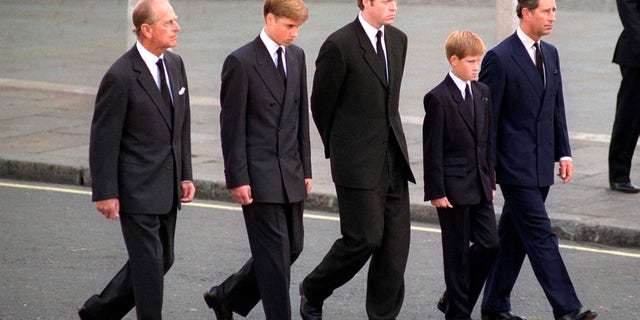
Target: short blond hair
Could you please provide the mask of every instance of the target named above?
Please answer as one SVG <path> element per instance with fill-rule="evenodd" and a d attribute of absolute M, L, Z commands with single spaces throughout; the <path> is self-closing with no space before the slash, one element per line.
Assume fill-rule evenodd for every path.
<path fill-rule="evenodd" d="M 484 55 L 486 48 L 481 38 L 473 32 L 466 30 L 454 31 L 448 37 L 445 44 L 445 49 L 447 60 L 456 55 L 460 60 L 468 56 L 473 56 Z"/>
<path fill-rule="evenodd" d="M 305 3 L 301 0 L 265 0 L 264 5 L 264 17 L 266 18 L 269 13 L 273 14 L 277 18 L 285 18 L 290 19 L 297 22 L 301 24 L 308 20 L 308 9 Z"/>

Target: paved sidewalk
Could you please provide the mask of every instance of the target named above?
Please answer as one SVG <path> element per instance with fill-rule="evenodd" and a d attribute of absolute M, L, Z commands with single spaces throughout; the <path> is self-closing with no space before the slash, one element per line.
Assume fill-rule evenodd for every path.
<path fill-rule="evenodd" d="M 113 61 L 125 51 L 125 9 L 122 4 L 104 3 L 82 6 L 82 1 L 68 1 L 55 7 L 43 0 L 26 3 L 19 1 L 4 1 L 0 13 L 0 28 L 9 33 L 0 43 L 0 177 L 82 185 L 89 185 L 88 162 L 88 137 L 96 89 L 102 75 Z M 616 38 L 621 29 L 616 13 L 609 6 L 604 11 L 569 9 L 560 12 L 554 33 L 546 39 L 558 46 L 561 56 L 575 169 L 574 179 L 568 184 L 558 183 L 553 187 L 546 205 L 560 238 L 623 247 L 640 247 L 640 196 L 613 192 L 608 189 L 606 157 L 619 77 L 618 69 L 610 61 Z M 255 1 L 173 1 L 183 29 L 176 51 L 185 59 L 192 98 L 192 135 L 194 172 L 200 199 L 230 199 L 225 189 L 219 139 L 218 102 L 219 78 L 221 63 L 228 52 L 255 37 L 261 28 L 260 4 Z M 443 52 L 443 42 L 449 32 L 458 29 L 470 29 L 481 35 L 489 48 L 495 45 L 493 8 L 432 5 L 411 1 L 402 7 L 395 25 L 406 31 L 411 42 L 403 86 L 401 108 L 413 170 L 420 182 L 410 187 L 414 220 L 438 223 L 434 208 L 422 201 L 422 143 L 421 139 L 422 95 L 442 79 L 448 69 Z M 309 77 L 313 76 L 313 62 L 322 41 L 331 31 L 353 19 L 358 10 L 351 1 L 308 1 L 312 18 L 303 27 L 297 43 L 306 50 Z M 322 158 L 322 149 L 316 128 L 311 127 L 314 189 L 307 204 L 310 208 L 336 211 L 335 191 L 331 180 L 328 161 Z M 640 170 L 632 173 L 632 181 L 640 182 Z M 502 198 L 498 196 L 496 212 L 501 212 Z"/>

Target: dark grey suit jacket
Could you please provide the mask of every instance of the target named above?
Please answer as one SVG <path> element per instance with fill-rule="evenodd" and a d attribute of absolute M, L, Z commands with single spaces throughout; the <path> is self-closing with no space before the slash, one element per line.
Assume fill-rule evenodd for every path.
<path fill-rule="evenodd" d="M 401 150 L 406 166 L 406 180 L 416 182 L 410 169 L 406 142 L 398 109 L 400 88 L 405 63 L 407 44 L 407 36 L 400 30 L 392 26 L 385 26 L 385 36 L 389 74 L 389 83 L 387 84 L 385 72 L 378 60 L 375 50 L 358 19 L 331 34 L 321 46 L 316 63 L 311 100 L 313 118 L 318 129 L 324 145 L 325 157 L 330 158 L 333 182 L 346 187 L 370 189 L 377 185 L 387 157 L 388 139 L 395 139 Z"/>
<path fill-rule="evenodd" d="M 221 138 L 225 169 L 226 184 L 229 189 L 244 185 L 250 185 L 254 202 L 281 203 L 290 203 L 302 201 L 306 198 L 306 189 L 304 179 L 312 177 L 311 168 L 308 103 L 305 56 L 302 49 L 294 45 L 287 46 L 286 59 L 287 73 L 286 90 L 267 49 L 258 36 L 256 39 L 233 52 L 226 58 L 222 70 L 222 81 L 220 94 L 221 108 L 220 118 L 221 128 Z"/>
<path fill-rule="evenodd" d="M 453 205 L 470 205 L 477 204 L 482 201 L 493 201 L 492 192 L 495 188 L 493 157 L 493 148 L 491 126 L 491 109 L 489 88 L 485 84 L 475 81 L 470 82 L 474 104 L 473 109 L 469 107 L 463 98 L 460 91 L 448 74 L 442 82 L 425 95 L 424 100 L 425 116 L 423 126 L 423 149 L 425 189 L 425 201 L 441 198 L 446 196 Z M 475 111 L 475 116 L 470 112 Z"/>
<path fill-rule="evenodd" d="M 97 94 L 90 138 L 89 158 L 93 191 L 93 201 L 119 197 L 121 212 L 144 214 L 168 213 L 174 204 L 176 189 L 178 199 L 181 195 L 180 181 L 192 180 L 189 95 L 185 69 L 181 57 L 168 51 L 164 52 L 164 60 L 169 74 L 173 99 L 173 121 L 170 109 L 164 103 L 154 79 L 135 46 L 113 63 L 103 78 Z"/>

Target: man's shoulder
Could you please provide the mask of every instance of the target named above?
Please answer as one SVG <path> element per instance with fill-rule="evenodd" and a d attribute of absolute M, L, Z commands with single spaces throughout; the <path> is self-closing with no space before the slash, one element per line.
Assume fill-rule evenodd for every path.
<path fill-rule="evenodd" d="M 346 38 L 350 38 L 354 37 L 357 31 L 357 23 L 356 21 L 352 21 L 331 33 L 327 38 L 327 40 L 335 41 L 339 41 Z"/>
<path fill-rule="evenodd" d="M 393 37 L 398 37 L 404 39 L 408 38 L 407 37 L 406 33 L 403 32 L 403 31 L 396 27 L 392 25 L 386 25 L 385 28 L 385 32 L 389 33 L 387 34 Z"/>
<path fill-rule="evenodd" d="M 304 50 L 300 47 L 294 44 L 292 44 L 287 47 L 288 54 L 290 53 L 297 56 L 304 55 Z"/>
<path fill-rule="evenodd" d="M 118 75 L 127 74 L 133 71 L 134 59 L 138 56 L 141 61 L 142 59 L 136 48 L 134 47 L 124 53 L 118 58 L 114 61 L 107 71 L 106 74 L 114 75 Z"/>
<path fill-rule="evenodd" d="M 255 39 L 251 41 L 250 41 L 238 48 L 232 51 L 229 55 L 230 56 L 241 57 L 245 57 L 254 53 L 255 51 L 256 40 Z"/>
<path fill-rule="evenodd" d="M 442 95 L 448 91 L 449 91 L 448 87 L 447 86 L 447 81 L 451 81 L 448 75 L 444 78 L 444 79 L 431 89 L 428 93 L 428 95 Z"/>
<path fill-rule="evenodd" d="M 481 90 L 488 90 L 490 89 L 488 85 L 482 82 L 475 80 L 472 83 L 476 86 Z"/>
<path fill-rule="evenodd" d="M 167 50 L 164 53 L 165 60 L 176 61 L 182 61 L 182 60 L 181 56 L 171 51 Z"/>

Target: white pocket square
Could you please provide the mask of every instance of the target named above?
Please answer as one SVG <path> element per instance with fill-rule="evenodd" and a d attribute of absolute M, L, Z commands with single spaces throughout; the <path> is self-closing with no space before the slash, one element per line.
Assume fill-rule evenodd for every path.
<path fill-rule="evenodd" d="M 185 93 L 186 89 L 185 87 L 181 87 L 181 89 L 179 91 L 179 95 L 183 95 Z"/>

